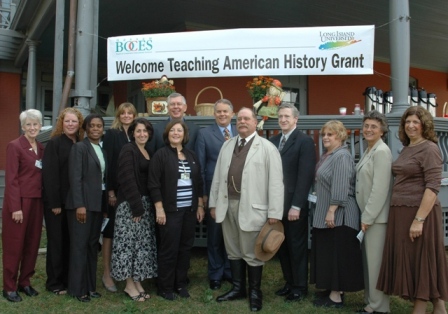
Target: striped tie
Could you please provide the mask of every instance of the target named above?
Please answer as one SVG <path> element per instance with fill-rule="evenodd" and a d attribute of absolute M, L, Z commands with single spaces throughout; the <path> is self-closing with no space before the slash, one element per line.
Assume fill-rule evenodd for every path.
<path fill-rule="evenodd" d="M 246 140 L 244 138 L 240 140 L 239 151 L 240 152 L 243 148 L 245 145 Z"/>
<path fill-rule="evenodd" d="M 229 140 L 231 137 L 230 138 L 230 133 L 228 129 L 226 127 L 223 132 L 224 133 L 224 137 L 225 141 Z"/>
<path fill-rule="evenodd" d="M 284 146 L 286 141 L 286 137 L 284 136 L 282 136 L 282 139 L 280 144 L 278 148 L 279 151 L 283 151 L 282 150 Z"/>

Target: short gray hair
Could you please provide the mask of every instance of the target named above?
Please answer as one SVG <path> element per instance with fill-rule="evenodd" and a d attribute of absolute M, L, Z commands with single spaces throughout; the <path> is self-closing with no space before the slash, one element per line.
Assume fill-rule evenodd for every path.
<path fill-rule="evenodd" d="M 363 120 L 363 124 L 367 119 L 372 120 L 374 120 L 380 123 L 381 127 L 381 131 L 383 132 L 383 136 L 381 137 L 385 138 L 385 136 L 388 132 L 388 123 L 385 114 L 378 112 L 380 111 L 375 110 L 371 110 L 365 114 Z"/>
<path fill-rule="evenodd" d="M 22 112 L 19 117 L 22 128 L 26 123 L 27 118 L 28 119 L 30 120 L 34 120 L 38 121 L 41 126 L 42 124 L 42 114 L 39 110 L 33 109 L 29 109 Z"/>
<path fill-rule="evenodd" d="M 175 92 L 173 93 L 171 93 L 167 98 L 167 103 L 170 104 L 171 97 L 172 98 L 181 97 L 182 99 L 183 104 L 186 104 L 186 100 L 184 96 L 182 94 Z"/>
<path fill-rule="evenodd" d="M 218 104 L 225 104 L 229 106 L 232 112 L 233 112 L 233 106 L 231 102 L 229 100 L 225 99 L 220 99 L 216 101 L 214 105 L 214 110 L 216 113 L 216 108 Z"/>
<path fill-rule="evenodd" d="M 286 102 L 282 102 L 280 106 L 278 107 L 278 111 L 280 111 L 282 109 L 291 109 L 294 118 L 298 118 L 299 116 L 299 110 L 293 104 Z"/>

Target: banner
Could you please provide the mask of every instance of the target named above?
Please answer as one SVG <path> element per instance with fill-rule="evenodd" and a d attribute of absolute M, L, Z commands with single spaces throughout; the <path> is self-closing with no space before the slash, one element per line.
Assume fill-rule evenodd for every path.
<path fill-rule="evenodd" d="M 166 75 L 170 78 L 247 76 L 270 75 L 337 75 L 372 74 L 374 55 L 374 25 L 366 26 L 347 26 L 295 28 L 238 29 L 157 34 L 151 35 L 133 35 L 108 38 L 107 49 L 108 81 L 154 79 Z"/>

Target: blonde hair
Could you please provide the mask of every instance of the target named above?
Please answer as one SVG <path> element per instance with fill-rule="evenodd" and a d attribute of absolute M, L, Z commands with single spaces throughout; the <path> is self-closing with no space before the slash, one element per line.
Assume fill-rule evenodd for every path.
<path fill-rule="evenodd" d="M 337 138 L 341 140 L 343 144 L 347 138 L 347 131 L 343 123 L 338 120 L 330 120 L 323 125 L 320 131 L 322 134 L 326 129 L 330 130 L 335 133 Z"/>
<path fill-rule="evenodd" d="M 137 111 L 135 107 L 132 103 L 128 102 L 123 102 L 125 103 L 120 104 L 115 113 L 115 118 L 111 125 L 110 129 L 116 129 L 123 130 L 121 121 L 120 120 L 120 115 L 126 111 L 124 110 L 126 110 L 130 111 L 133 115 L 135 120 L 137 116 Z"/>

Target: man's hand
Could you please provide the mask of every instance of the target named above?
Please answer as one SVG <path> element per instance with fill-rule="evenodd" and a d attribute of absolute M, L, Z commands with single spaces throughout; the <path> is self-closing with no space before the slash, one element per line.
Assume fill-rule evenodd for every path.
<path fill-rule="evenodd" d="M 300 217 L 300 210 L 294 209 L 295 208 L 290 208 L 290 209 L 288 213 L 288 221 L 297 221 Z"/>

